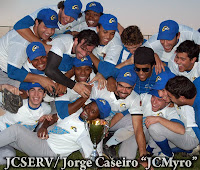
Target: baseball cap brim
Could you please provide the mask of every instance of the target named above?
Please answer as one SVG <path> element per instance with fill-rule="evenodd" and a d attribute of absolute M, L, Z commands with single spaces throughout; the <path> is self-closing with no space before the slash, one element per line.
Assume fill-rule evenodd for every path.
<path fill-rule="evenodd" d="M 31 60 L 29 61 L 31 61 L 40 56 L 46 56 L 46 52 L 42 50 L 42 51 L 35 52 L 35 53 L 30 56 L 27 57 Z"/>
<path fill-rule="evenodd" d="M 149 93 L 150 94 L 153 96 L 155 96 L 159 98 L 161 98 L 158 93 L 158 90 L 150 90 Z"/>
<path fill-rule="evenodd" d="M 173 40 L 176 35 L 177 34 L 169 34 L 163 33 L 159 33 L 157 39 L 158 40 Z"/>

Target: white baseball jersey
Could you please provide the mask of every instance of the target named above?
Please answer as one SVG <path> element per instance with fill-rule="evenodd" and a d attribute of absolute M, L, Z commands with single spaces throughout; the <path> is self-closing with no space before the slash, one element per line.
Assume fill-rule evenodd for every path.
<path fill-rule="evenodd" d="M 36 109 L 30 108 L 29 104 L 28 103 L 28 99 L 24 99 L 23 102 L 23 106 L 19 108 L 18 112 L 15 114 L 11 113 L 7 111 L 6 112 L 4 115 L 0 116 L 0 129 L 1 131 L 13 124 L 21 124 L 30 130 L 33 130 L 36 126 L 40 117 L 44 115 L 49 114 L 51 111 L 51 106 L 46 103 L 42 102 L 40 106 Z"/>
<path fill-rule="evenodd" d="M 98 86 L 97 83 L 95 83 L 92 89 L 90 97 L 91 98 L 93 99 L 102 98 L 108 101 L 111 107 L 111 110 L 113 114 L 122 112 L 128 109 L 129 113 L 133 115 L 136 114 L 140 114 L 142 115 L 140 104 L 140 102 L 139 95 L 133 90 L 131 94 L 125 99 L 117 99 L 114 93 L 115 92 L 109 92 L 106 87 L 104 89 L 100 90 L 97 89 Z M 109 116 L 113 116 L 115 115 L 111 115 Z"/>
<path fill-rule="evenodd" d="M 93 50 L 93 54 L 99 59 L 102 61 L 106 61 L 112 64 L 116 65 L 118 61 L 122 48 L 123 48 L 121 40 L 118 32 L 116 31 L 114 38 L 110 41 L 107 45 L 103 46 L 100 45 Z"/>
<path fill-rule="evenodd" d="M 30 43 L 20 35 L 14 30 L 12 30 L 10 31 L 2 37 L 0 39 L 0 68 L 5 72 L 7 72 L 7 64 L 9 64 L 20 69 L 27 59 L 26 50 L 27 45 Z M 32 29 L 34 27 L 31 27 L 31 31 Z"/>
<path fill-rule="evenodd" d="M 57 124 L 53 129 L 49 131 L 49 137 L 47 140 L 48 144 L 54 153 L 59 154 L 62 156 L 68 156 L 73 152 L 82 149 L 86 158 L 88 158 L 90 155 L 93 149 L 93 144 L 92 144 L 88 130 L 86 130 L 86 126 L 84 121 L 80 120 L 79 115 L 82 113 L 83 109 L 81 108 L 75 113 L 69 116 L 64 119 L 58 119 Z M 102 149 L 99 144 L 98 147 L 98 152 L 101 156 L 102 152 Z"/>
<path fill-rule="evenodd" d="M 180 120 L 179 116 L 174 107 L 169 107 L 167 106 L 161 110 L 160 110 L 156 112 L 152 111 L 152 107 L 151 100 L 152 95 L 145 93 L 140 95 L 142 100 L 142 110 L 144 118 L 144 119 L 149 116 L 159 116 L 164 118 L 168 120 L 175 119 Z"/>
<path fill-rule="evenodd" d="M 71 57 L 75 57 L 75 54 L 70 53 L 72 52 L 73 42 L 74 44 L 73 37 L 73 36 L 69 34 L 62 34 L 57 36 L 51 41 L 50 45 L 51 44 L 52 46 L 53 47 L 49 50 L 60 56 L 63 57 L 63 54 L 67 54 L 71 56 Z"/>
<path fill-rule="evenodd" d="M 196 78 L 200 76 L 200 62 L 195 62 L 195 63 L 192 69 L 189 71 L 180 72 L 178 66 L 174 61 L 175 55 L 173 55 L 169 61 L 168 64 L 169 69 L 170 67 L 171 72 L 172 72 L 176 75 L 181 75 L 187 77 L 189 79 L 193 82 Z"/>
<path fill-rule="evenodd" d="M 186 105 L 179 107 L 175 104 L 175 108 L 180 117 L 182 122 L 183 122 L 185 127 L 186 133 L 193 137 L 196 137 L 196 135 L 192 128 L 193 127 L 198 127 L 197 123 L 196 125 L 195 117 L 195 113 L 193 107 L 192 107 L 188 105 Z"/>
<path fill-rule="evenodd" d="M 67 31 L 68 31 L 75 26 L 84 21 L 85 21 L 85 13 L 83 12 L 81 17 L 76 20 L 75 20 L 72 22 L 65 25 L 62 25 L 59 21 L 58 23 L 59 29 L 56 28 L 55 30 L 55 34 L 61 34 Z M 38 12 L 43 9 L 48 8 L 52 9 L 53 10 L 58 14 L 59 13 L 59 9 L 58 9 L 57 5 L 51 5 L 43 7 L 39 9 L 38 9 L 34 12 L 29 15 L 34 21 L 37 17 Z"/>
<path fill-rule="evenodd" d="M 153 35 L 150 39 L 145 42 L 143 46 L 149 47 L 153 49 L 155 53 L 157 53 L 161 60 L 167 62 L 169 61 L 171 57 L 175 52 L 177 48 L 180 44 L 186 40 L 194 40 L 195 43 L 200 45 L 200 33 L 197 31 L 187 26 L 179 24 L 179 27 L 180 37 L 178 42 L 172 50 L 171 52 L 167 53 L 164 50 L 163 46 L 161 45 L 160 40 L 157 40 L 158 34 L 158 33 Z"/>

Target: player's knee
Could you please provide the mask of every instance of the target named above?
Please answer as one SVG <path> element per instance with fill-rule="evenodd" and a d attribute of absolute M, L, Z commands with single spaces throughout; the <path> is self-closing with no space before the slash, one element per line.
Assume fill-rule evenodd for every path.
<path fill-rule="evenodd" d="M 162 128 L 160 123 L 155 123 L 157 124 L 151 124 L 148 129 L 149 133 L 152 137 L 155 136 L 162 135 L 163 133 Z"/>

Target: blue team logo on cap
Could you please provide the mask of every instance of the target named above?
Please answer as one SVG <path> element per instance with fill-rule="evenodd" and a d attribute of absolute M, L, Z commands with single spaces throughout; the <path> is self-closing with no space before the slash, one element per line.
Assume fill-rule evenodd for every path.
<path fill-rule="evenodd" d="M 74 5 L 73 7 L 72 5 L 72 9 L 76 10 L 80 10 L 79 9 L 78 5 Z"/>
<path fill-rule="evenodd" d="M 164 26 L 162 29 L 162 32 L 167 31 L 171 30 L 170 29 L 168 26 Z"/>
<path fill-rule="evenodd" d="M 112 17 L 109 21 L 109 23 L 113 23 L 117 21 L 113 18 Z"/>
<path fill-rule="evenodd" d="M 38 48 L 39 50 L 39 46 L 35 45 L 32 47 L 32 51 L 35 52 Z"/>
<path fill-rule="evenodd" d="M 56 18 L 55 14 L 54 16 L 53 14 L 50 18 L 52 19 L 50 20 L 55 20 Z"/>
<path fill-rule="evenodd" d="M 124 75 L 124 77 L 131 77 L 132 76 L 130 72 L 126 72 Z"/>

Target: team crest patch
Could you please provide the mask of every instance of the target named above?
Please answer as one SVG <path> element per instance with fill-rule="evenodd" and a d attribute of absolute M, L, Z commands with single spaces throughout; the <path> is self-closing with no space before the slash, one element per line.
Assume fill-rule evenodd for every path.
<path fill-rule="evenodd" d="M 196 77 L 192 77 L 193 81 L 197 78 Z"/>
<path fill-rule="evenodd" d="M 78 5 L 74 5 L 73 7 L 72 5 L 72 9 L 77 10 L 79 9 Z"/>
<path fill-rule="evenodd" d="M 116 22 L 114 18 L 111 18 L 109 21 L 109 23 L 113 23 Z"/>
<path fill-rule="evenodd" d="M 120 106 L 121 107 L 126 108 L 126 104 L 125 103 L 121 103 Z"/>
<path fill-rule="evenodd" d="M 54 16 L 53 14 L 50 18 L 52 19 L 50 20 L 55 20 L 56 18 L 55 14 Z"/>
<path fill-rule="evenodd" d="M 71 129 L 75 131 L 73 132 L 77 132 L 77 128 L 75 126 L 71 126 Z"/>
<path fill-rule="evenodd" d="M 70 26 L 66 27 L 66 30 L 68 30 L 72 28 L 73 27 Z"/>
<path fill-rule="evenodd" d="M 158 75 L 155 82 L 161 81 L 162 78 L 159 76 Z"/>
<path fill-rule="evenodd" d="M 90 3 L 89 7 L 96 6 L 96 4 L 94 3 Z"/>
<path fill-rule="evenodd" d="M 171 30 L 170 29 L 168 26 L 164 26 L 162 29 L 162 32 L 167 31 Z"/>
<path fill-rule="evenodd" d="M 160 112 L 156 114 L 158 115 L 156 116 L 160 116 L 163 117 L 163 113 L 161 112 Z"/>
<path fill-rule="evenodd" d="M 130 72 L 126 72 L 124 75 L 124 77 L 131 77 L 131 73 Z"/>
<path fill-rule="evenodd" d="M 39 49 L 39 46 L 35 45 L 32 47 L 32 51 L 35 52 L 35 50 Z"/>

